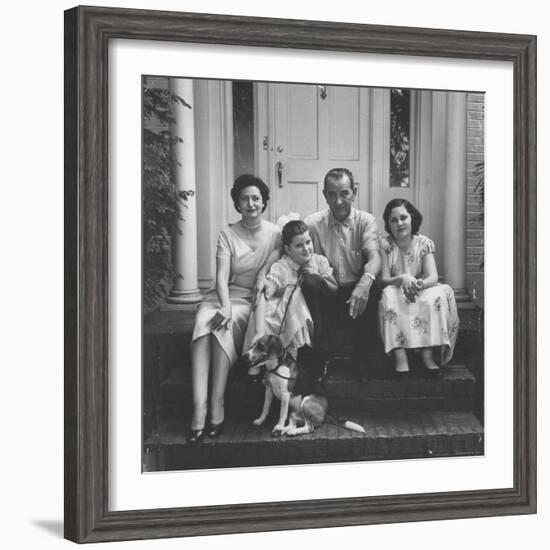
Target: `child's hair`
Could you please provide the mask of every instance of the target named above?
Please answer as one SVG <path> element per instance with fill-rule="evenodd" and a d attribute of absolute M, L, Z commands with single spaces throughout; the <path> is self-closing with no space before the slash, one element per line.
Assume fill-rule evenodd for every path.
<path fill-rule="evenodd" d="M 303 234 L 310 230 L 307 224 L 301 220 L 292 220 L 285 224 L 282 230 L 282 244 L 288 246 L 291 244 L 292 239 L 296 236 Z"/>

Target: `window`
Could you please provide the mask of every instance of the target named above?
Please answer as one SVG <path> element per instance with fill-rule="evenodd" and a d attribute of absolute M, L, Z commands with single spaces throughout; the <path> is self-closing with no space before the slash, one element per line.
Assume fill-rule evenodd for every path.
<path fill-rule="evenodd" d="M 411 125 L 410 121 L 411 107 L 411 91 L 402 89 L 391 89 L 390 98 L 390 187 L 397 187 L 406 188 L 410 187 L 410 133 Z"/>
<path fill-rule="evenodd" d="M 233 121 L 234 143 L 234 173 L 235 177 L 245 173 L 254 173 L 254 132 L 253 83 L 249 81 L 233 81 Z"/>

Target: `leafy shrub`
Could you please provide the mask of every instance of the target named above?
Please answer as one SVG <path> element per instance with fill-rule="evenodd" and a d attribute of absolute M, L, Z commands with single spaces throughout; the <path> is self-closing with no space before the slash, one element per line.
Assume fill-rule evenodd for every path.
<path fill-rule="evenodd" d="M 171 287 L 176 276 L 172 263 L 171 252 L 171 237 L 177 229 L 177 221 L 182 218 L 182 211 L 188 198 L 192 195 L 192 191 L 178 190 L 173 177 L 174 164 L 180 164 L 171 157 L 171 146 L 183 142 L 181 138 L 170 133 L 170 124 L 174 122 L 170 108 L 175 103 L 191 108 L 185 100 L 164 88 L 143 86 L 143 123 L 142 176 L 143 274 L 143 299 L 146 310 L 150 310 L 164 300 Z"/>

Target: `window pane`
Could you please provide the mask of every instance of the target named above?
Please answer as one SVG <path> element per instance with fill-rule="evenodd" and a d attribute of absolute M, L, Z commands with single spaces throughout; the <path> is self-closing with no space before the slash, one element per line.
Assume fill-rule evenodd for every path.
<path fill-rule="evenodd" d="M 254 136 L 253 83 L 248 81 L 233 81 L 233 110 L 234 152 L 234 171 L 236 176 L 246 173 L 254 174 Z"/>
<path fill-rule="evenodd" d="M 410 161 L 410 114 L 411 94 L 410 90 L 398 89 L 391 89 L 390 110 L 390 187 L 410 187 L 409 169 Z"/>

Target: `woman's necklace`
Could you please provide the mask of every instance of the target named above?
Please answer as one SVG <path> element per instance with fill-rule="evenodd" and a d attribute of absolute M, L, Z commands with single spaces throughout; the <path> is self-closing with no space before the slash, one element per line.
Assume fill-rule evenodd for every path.
<path fill-rule="evenodd" d="M 245 229 L 246 229 L 250 232 L 254 233 L 261 229 L 262 225 L 262 221 L 260 220 L 258 224 L 253 226 L 248 225 L 243 219 L 241 219 L 241 223 Z"/>

